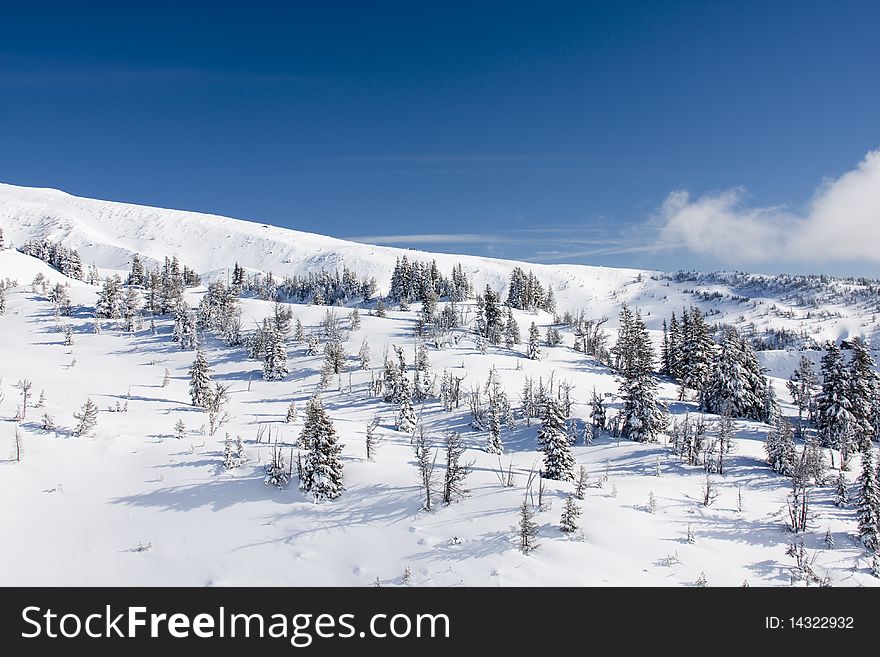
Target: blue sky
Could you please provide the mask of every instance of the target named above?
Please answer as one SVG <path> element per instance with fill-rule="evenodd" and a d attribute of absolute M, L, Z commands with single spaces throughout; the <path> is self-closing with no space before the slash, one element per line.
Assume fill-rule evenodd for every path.
<path fill-rule="evenodd" d="M 5 7 L 0 29 L 0 181 L 57 188 L 79 195 L 217 213 L 311 231 L 396 245 L 540 261 L 632 266 L 810 270 L 878 274 L 880 266 L 872 253 L 817 247 L 815 237 L 794 242 L 783 236 L 802 227 L 820 228 L 856 207 L 854 228 L 880 224 L 880 164 L 866 156 L 880 146 L 880 2 L 738 2 L 324 2 L 304 3 L 17 3 Z M 853 177 L 827 198 L 828 180 Z M 779 249 L 757 248 L 770 235 L 785 245 Z"/>

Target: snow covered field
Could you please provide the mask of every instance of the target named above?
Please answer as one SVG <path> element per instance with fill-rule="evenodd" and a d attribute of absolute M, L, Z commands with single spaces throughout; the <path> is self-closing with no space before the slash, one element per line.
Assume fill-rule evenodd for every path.
<path fill-rule="evenodd" d="M 560 515 L 573 483 L 545 480 L 544 504 L 536 513 L 539 548 L 525 555 L 518 547 L 519 514 L 530 472 L 542 464 L 535 438 L 541 421 L 518 419 L 516 429 L 503 429 L 504 455 L 486 453 L 487 432 L 471 429 L 467 400 L 450 413 L 433 397 L 415 408 L 440 465 L 445 431 L 461 431 L 472 467 L 464 499 L 424 511 L 411 436 L 394 430 L 397 406 L 370 394 L 371 379 L 381 376 L 384 350 L 400 345 L 412 366 L 419 304 L 377 318 L 363 305 L 359 329 L 345 332 L 346 372 L 320 392 L 343 446 L 345 492 L 337 499 L 315 503 L 291 483 L 282 490 L 263 481 L 275 439 L 288 450 L 301 431 L 306 403 L 319 388 L 324 353 L 308 356 L 305 344 L 287 340 L 289 374 L 281 381 L 264 381 L 262 362 L 208 334 L 199 337 L 215 380 L 228 386 L 227 421 L 211 436 L 206 412 L 190 404 L 189 373 L 195 354 L 171 341 L 173 314 L 155 318 L 155 327 L 125 332 L 106 319 L 96 334 L 94 309 L 99 287 L 68 278 L 37 259 L 7 248 L 0 252 L 0 279 L 14 279 L 0 323 L 0 489 L 3 498 L 0 585 L 398 585 L 425 586 L 602 585 L 790 585 L 794 561 L 785 550 L 802 537 L 815 571 L 833 585 L 876 586 L 867 551 L 857 542 L 855 506 L 835 507 L 833 485 L 811 488 L 812 528 L 796 537 L 786 526 L 790 480 L 771 471 L 763 456 L 768 425 L 737 419 L 735 445 L 722 474 L 712 474 L 713 501 L 703 504 L 707 473 L 673 455 L 664 435 L 658 443 L 638 443 L 601 433 L 590 445 L 574 444 L 573 456 L 590 474 L 577 533 L 560 532 Z M 196 308 L 210 281 L 227 281 L 236 261 L 249 271 L 271 272 L 278 278 L 346 267 L 376 279 L 384 295 L 399 251 L 218 217 L 82 199 L 58 192 L 0 185 L 0 224 L 9 248 L 40 237 L 77 249 L 85 266 L 96 264 L 102 276 L 127 273 L 134 252 L 151 268 L 172 255 L 202 275 L 202 285 L 186 289 L 184 300 Z M 792 348 L 758 351 L 787 415 L 796 415 L 784 384 L 802 354 L 795 347 L 859 335 L 875 339 L 877 298 L 859 281 L 796 282 L 732 274 L 665 276 L 655 272 L 580 266 L 533 265 L 473 257 L 407 252 L 415 260 L 435 260 L 444 276 L 459 262 L 479 292 L 488 284 L 505 298 L 510 270 L 519 265 L 553 288 L 559 310 L 607 318 L 612 337 L 623 302 L 640 309 L 657 345 L 662 321 L 685 306 L 698 305 L 712 322 L 733 324 L 757 338 L 783 328 L 792 333 Z M 526 378 L 572 382 L 573 418 L 588 423 L 592 390 L 608 397 L 611 414 L 619 408 L 615 372 L 573 348 L 573 331 L 557 324 L 564 338 L 561 346 L 542 346 L 541 360 L 527 359 L 525 344 L 481 350 L 467 334 L 449 349 L 429 349 L 430 369 L 462 378 L 463 390 L 483 384 L 494 367 L 514 406 Z M 72 316 L 56 318 L 53 303 L 30 283 L 36 275 L 69 285 Z M 659 390 L 674 419 L 700 413 L 695 401 L 679 402 L 677 383 L 664 377 Z M 242 298 L 242 322 L 247 331 L 273 314 L 273 302 Z M 99 409 L 95 436 L 73 436 L 74 418 L 88 397 Z M 288 304 L 307 332 L 318 331 L 327 307 Z M 223 469 L 225 434 L 242 440 L 248 458 L 234 470 Z M 533 320 L 543 336 L 554 318 L 540 311 L 512 311 L 524 335 Z M 366 461 L 366 427 L 378 415 L 381 441 L 373 462 Z M 33 381 L 32 400 L 19 422 L 21 396 L 17 381 Z M 371 351 L 370 369 L 360 369 L 356 356 L 365 340 Z M 10 456 L 17 426 L 23 448 L 20 460 Z M 284 421 L 291 400 L 301 412 L 293 423 Z M 40 428 L 44 412 L 55 418 L 55 430 Z M 513 486 L 503 486 L 501 470 L 513 472 Z M 64 345 L 63 324 L 71 327 L 72 344 Z M 179 420 L 187 426 L 183 439 L 174 434 Z M 336 309 L 344 327 L 351 308 Z M 474 315 L 473 299 L 460 306 Z M 706 415 L 711 432 L 718 418 Z M 44 390 L 45 406 L 34 407 Z"/>

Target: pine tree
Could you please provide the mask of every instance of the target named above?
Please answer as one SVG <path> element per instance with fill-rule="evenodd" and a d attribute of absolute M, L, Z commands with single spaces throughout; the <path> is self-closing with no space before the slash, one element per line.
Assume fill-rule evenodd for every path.
<path fill-rule="evenodd" d="M 814 371 L 812 361 L 807 357 L 802 355 L 800 359 L 798 367 L 787 382 L 787 386 L 793 401 L 798 410 L 799 427 L 805 413 L 811 421 L 812 419 L 812 413 L 814 390 L 818 383 L 816 375 Z"/>
<path fill-rule="evenodd" d="M 790 425 L 782 416 L 778 416 L 772 429 L 768 432 L 765 442 L 765 451 L 767 455 L 767 462 L 774 471 L 785 476 L 794 476 L 796 471 L 797 457 L 793 434 Z"/>
<path fill-rule="evenodd" d="M 186 436 L 186 428 L 185 424 L 182 419 L 178 419 L 174 427 L 175 437 L 179 440 L 183 440 Z"/>
<path fill-rule="evenodd" d="M 542 427 L 538 434 L 538 444 L 544 455 L 542 476 L 549 479 L 565 481 L 572 481 L 574 477 L 574 460 L 565 427 L 565 420 L 560 411 L 558 402 L 552 398 L 547 401 Z"/>
<path fill-rule="evenodd" d="M 697 391 L 699 399 L 702 400 L 712 372 L 715 347 L 709 328 L 698 308 L 694 307 L 688 312 L 684 312 L 682 316 L 682 323 L 679 336 L 671 337 L 673 350 L 672 358 L 677 374 L 682 381 L 683 387 Z"/>
<path fill-rule="evenodd" d="M 446 457 L 446 467 L 443 486 L 443 503 L 448 505 L 460 498 L 464 497 L 468 492 L 465 487 L 465 481 L 470 472 L 472 464 L 467 464 L 460 462 L 465 450 L 460 434 L 456 432 L 447 432 L 446 437 L 445 453 Z"/>
<path fill-rule="evenodd" d="M 170 381 L 170 375 L 169 371 L 166 367 L 164 370 L 163 379 L 161 385 L 162 389 L 163 388 L 167 387 Z"/>
<path fill-rule="evenodd" d="M 520 510 L 519 531 L 519 541 L 521 550 L 527 554 L 540 546 L 536 541 L 538 534 L 538 525 L 534 520 L 534 513 L 526 500 L 523 500 Z"/>
<path fill-rule="evenodd" d="M 859 498 L 857 510 L 858 514 L 858 530 L 860 539 L 866 548 L 871 551 L 877 551 L 880 546 L 880 492 L 878 488 L 877 471 L 874 463 L 873 450 L 867 449 L 862 452 L 862 471 L 858 480 Z"/>
<path fill-rule="evenodd" d="M 77 426 L 74 431 L 74 436 L 85 436 L 93 434 L 97 424 L 97 417 L 98 411 L 97 406 L 93 403 L 91 399 L 87 399 L 80 413 L 74 413 L 74 417 L 78 422 Z"/>
<path fill-rule="evenodd" d="M 121 291 L 121 279 L 116 275 L 106 279 L 102 288 L 98 294 L 98 300 L 95 308 L 96 316 L 102 318 L 118 319 L 121 315 L 122 292 Z"/>
<path fill-rule="evenodd" d="M 494 389 L 490 391 L 489 397 L 488 422 L 489 435 L 487 441 L 486 451 L 491 454 L 503 454 L 503 443 L 501 435 L 501 400 L 500 383 L 494 378 L 495 384 Z"/>
<path fill-rule="evenodd" d="M 639 442 L 654 442 L 666 425 L 665 409 L 658 400 L 658 386 L 652 374 L 653 360 L 653 350 L 646 326 L 638 312 L 631 319 L 623 317 L 623 310 L 621 320 L 625 327 L 625 335 L 618 341 L 621 347 L 620 394 L 623 400 L 620 429 L 622 436 Z"/>
<path fill-rule="evenodd" d="M 200 348 L 196 353 L 196 357 L 190 371 L 190 393 L 193 406 L 204 408 L 209 406 L 213 393 L 212 385 L 211 370 L 208 365 L 204 352 Z"/>
<path fill-rule="evenodd" d="M 263 378 L 268 381 L 276 381 L 283 380 L 288 373 L 287 360 L 287 352 L 283 337 L 274 325 L 270 323 L 265 338 L 266 339 L 263 372 Z"/>
<path fill-rule="evenodd" d="M 536 360 L 540 359 L 541 354 L 540 345 L 540 334 L 537 326 L 535 322 L 532 322 L 529 329 L 529 338 L 527 355 L 529 359 Z"/>
<path fill-rule="evenodd" d="M 847 482 L 844 473 L 840 471 L 837 478 L 835 489 L 835 505 L 839 508 L 845 507 L 849 501 L 849 494 Z"/>
<path fill-rule="evenodd" d="M 351 331 L 358 331 L 361 325 L 361 321 L 359 311 L 357 307 L 354 307 L 349 315 L 349 322 Z"/>
<path fill-rule="evenodd" d="M 577 520 L 581 514 L 581 510 L 578 506 L 573 496 L 568 496 L 565 501 L 560 522 L 560 530 L 565 533 L 572 533 L 578 530 Z"/>
<path fill-rule="evenodd" d="M 55 425 L 54 418 L 47 412 L 43 414 L 41 421 L 41 428 L 45 431 L 52 431 L 55 429 Z"/>
<path fill-rule="evenodd" d="M 312 496 L 316 502 L 325 499 L 333 499 L 339 497 L 344 490 L 343 483 L 343 464 L 340 457 L 342 447 L 339 443 L 333 424 L 326 412 L 320 398 L 316 395 L 307 403 L 304 425 L 298 444 L 303 455 L 300 476 L 300 490 Z"/>
<path fill-rule="evenodd" d="M 410 434 L 414 432 L 417 424 L 415 412 L 412 402 L 412 394 L 409 381 L 405 374 L 401 374 L 398 379 L 399 385 L 398 395 L 399 409 L 399 413 L 397 419 L 397 430 L 404 433 Z"/>
<path fill-rule="evenodd" d="M 297 410 L 296 406 L 295 401 L 292 400 L 289 405 L 287 411 L 285 419 L 285 423 L 292 423 L 296 421 L 297 417 Z"/>
<path fill-rule="evenodd" d="M 520 344 L 521 340 L 519 325 L 517 323 L 514 318 L 512 308 L 508 306 L 507 313 L 507 318 L 505 328 L 505 344 L 507 347 L 512 349 L 515 345 Z"/>
<path fill-rule="evenodd" d="M 874 405 L 880 391 L 874 361 L 863 339 L 855 336 L 850 342 L 852 352 L 849 369 L 849 397 L 853 419 L 853 431 L 861 439 L 858 447 L 862 449 L 870 445 L 874 429 L 872 420 Z"/>
<path fill-rule="evenodd" d="M 852 404 L 849 397 L 851 390 L 848 371 L 845 365 L 840 348 L 833 341 L 826 344 L 826 352 L 822 359 L 821 370 L 823 380 L 822 389 L 817 399 L 817 433 L 823 446 L 840 449 L 842 469 L 846 469 L 853 444 L 853 434 L 856 422 L 852 412 Z"/>
<path fill-rule="evenodd" d="M 370 366 L 371 353 L 369 345 L 365 338 L 362 344 L 358 353 L 358 357 L 360 364 L 361 370 L 369 370 Z"/>

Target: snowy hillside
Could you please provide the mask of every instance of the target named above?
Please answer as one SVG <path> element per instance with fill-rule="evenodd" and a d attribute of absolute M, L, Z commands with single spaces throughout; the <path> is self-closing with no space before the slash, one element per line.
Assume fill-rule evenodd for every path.
<path fill-rule="evenodd" d="M 836 586 L 875 586 L 870 556 L 857 538 L 857 458 L 844 476 L 852 501 L 837 506 L 836 471 L 811 488 L 808 530 L 794 534 L 787 526 L 792 479 L 771 471 L 763 452 L 769 424 L 736 418 L 733 446 L 720 473 L 687 463 L 672 449 L 671 431 L 663 431 L 656 442 L 634 442 L 600 429 L 586 441 L 594 389 L 613 416 L 622 409 L 617 373 L 592 356 L 574 350 L 575 330 L 543 310 L 511 310 L 523 340 L 511 346 L 483 344 L 467 325 L 455 328 L 443 349 L 428 343 L 422 375 L 436 383 L 413 407 L 434 466 L 432 510 L 426 510 L 412 432 L 397 431 L 400 404 L 384 400 L 374 384 L 386 375 L 383 355 L 400 346 L 412 386 L 418 349 L 414 334 L 423 306 L 417 300 L 405 311 L 390 303 L 383 318 L 375 301 L 354 300 L 339 308 L 283 302 L 293 315 L 283 341 L 288 373 L 279 380 L 264 380 L 264 361 L 249 357 L 247 343 L 232 346 L 215 331 L 199 327 L 197 339 L 216 382 L 227 388 L 217 417 L 192 404 L 190 371 L 197 353 L 174 338 L 181 325 L 174 312 L 152 316 L 144 310 L 145 292 L 136 289 L 141 310 L 127 331 L 120 318 L 95 318 L 99 286 L 65 276 L 44 262 L 14 250 L 30 240 L 48 240 L 78 252 L 83 264 L 125 278 L 137 253 L 149 270 L 173 256 L 202 276 L 202 284 L 185 288 L 182 299 L 195 310 L 207 295 L 207 283 L 231 281 L 233 264 L 280 278 L 348 268 L 376 280 L 384 296 L 397 258 L 436 262 L 444 276 L 460 263 L 478 293 L 488 285 L 505 299 L 513 267 L 531 270 L 556 296 L 557 312 L 607 320 L 612 346 L 622 304 L 640 309 L 657 348 L 663 322 L 685 307 L 698 306 L 709 324 L 734 326 L 755 345 L 786 417 L 798 415 L 785 383 L 805 354 L 818 366 L 821 342 L 863 336 L 875 340 L 880 291 L 878 282 L 822 278 L 656 272 L 571 265 L 547 266 L 372 246 L 216 216 L 78 198 L 58 191 L 0 185 L 0 224 L 6 245 L 0 256 L 6 310 L 0 317 L 0 475 L 5 536 L 0 553 L 3 585 L 375 585 L 445 586 L 584 585 L 791 585 L 796 561 L 786 550 L 802 541 L 817 576 Z M 521 411 L 521 394 L 529 382 L 572 386 L 570 420 L 579 437 L 570 448 L 576 466 L 587 473 L 576 532 L 560 532 L 560 517 L 575 483 L 534 477 L 543 458 L 536 439 L 542 422 Z M 338 498 L 316 502 L 297 488 L 294 456 L 309 400 L 318 392 L 342 444 L 343 492 Z M 495 376 L 511 407 L 502 426 L 503 455 L 487 452 L 487 430 L 473 428 L 469 395 L 478 388 L 486 398 L 489 378 Z M 446 437 L 459 432 L 469 470 L 462 497 L 442 503 Z M 692 395 L 680 402 L 678 382 L 658 375 L 660 400 L 669 408 L 670 424 L 704 415 L 710 436 L 722 430 L 718 416 L 701 412 Z M 234 302 L 247 333 L 276 314 L 274 303 L 246 293 Z M 525 496 L 537 522 L 537 550 L 520 550 L 520 514 Z M 294 477 L 280 487 L 265 483 L 266 469 L 277 449 Z M 461 403 L 444 409 L 439 382 L 460 379 Z M 330 343 L 342 345 L 342 373 L 322 376 Z M 76 435 L 87 398 L 98 407 L 95 430 Z M 529 358 L 528 330 L 533 321 L 541 335 L 540 358 Z M 69 297 L 69 315 L 51 295 L 58 282 Z M 366 458 L 368 425 L 380 439 L 371 461 Z M 478 315 L 474 298 L 457 304 L 462 317 Z M 559 346 L 543 341 L 550 327 L 561 333 Z M 226 437 L 243 458 L 225 456 Z M 33 384 L 26 404 L 20 381 Z M 774 336 L 791 349 L 770 349 Z M 359 305 L 359 324 L 349 314 Z"/>

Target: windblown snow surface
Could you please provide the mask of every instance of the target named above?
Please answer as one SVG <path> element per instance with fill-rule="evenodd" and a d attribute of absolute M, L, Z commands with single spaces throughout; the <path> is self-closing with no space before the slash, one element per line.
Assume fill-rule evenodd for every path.
<path fill-rule="evenodd" d="M 260 427 L 288 446 L 302 429 L 302 416 L 292 424 L 283 422 L 291 399 L 302 410 L 318 387 L 322 356 L 306 356 L 304 344 L 288 344 L 290 375 L 278 383 L 261 380 L 262 364 L 208 336 L 202 342 L 216 380 L 230 385 L 229 420 L 211 437 L 204 412 L 189 405 L 188 372 L 194 354 L 172 343 L 169 316 L 156 319 L 156 329 L 125 333 L 108 321 L 99 335 L 93 331 L 97 287 L 64 277 L 46 264 L 9 248 L 44 237 L 78 250 L 85 265 L 95 264 L 103 274 L 126 273 L 135 252 L 151 267 L 172 254 L 201 274 L 204 282 L 227 279 L 234 263 L 280 277 L 345 266 L 375 278 L 384 292 L 397 256 L 436 261 L 445 275 L 460 261 L 478 290 L 489 284 L 505 297 L 509 272 L 519 264 L 553 287 L 560 312 L 585 310 L 588 317 L 608 317 L 612 340 L 621 303 L 640 308 L 657 340 L 662 319 L 688 305 L 699 305 L 712 322 L 728 322 L 756 336 L 782 327 L 817 341 L 875 334 L 877 300 L 856 294 L 863 282 L 827 279 L 819 286 L 737 273 L 667 276 L 657 272 L 570 265 L 547 266 L 372 246 L 217 216 L 78 198 L 59 191 L 0 185 L 0 223 L 8 247 L 0 252 L 0 279 L 14 279 L 0 325 L 0 519 L 5 539 L 0 544 L 3 585 L 374 585 L 404 585 L 403 570 L 410 569 L 409 586 L 692 585 L 703 575 L 710 586 L 791 585 L 794 562 L 785 552 L 790 543 L 801 538 L 815 559 L 814 570 L 835 585 L 878 585 L 869 572 L 870 558 L 857 541 L 855 506 L 835 507 L 833 487 L 813 487 L 811 530 L 796 537 L 786 526 L 789 480 L 770 471 L 762 457 L 767 425 L 737 420 L 735 450 L 721 475 L 711 475 L 719 495 L 710 506 L 703 506 L 704 469 L 682 463 L 665 442 L 643 445 L 603 435 L 591 444 L 572 447 L 578 465 L 586 466 L 591 480 L 574 537 L 558 530 L 562 505 L 574 485 L 546 480 L 547 505 L 537 513 L 540 548 L 526 555 L 518 549 L 518 513 L 530 472 L 540 466 L 536 421 L 503 432 L 504 454 L 500 458 L 485 452 L 486 434 L 470 429 L 467 404 L 450 413 L 433 399 L 416 409 L 431 443 L 441 452 L 444 431 L 461 431 L 473 466 L 464 500 L 424 511 L 410 437 L 394 430 L 396 407 L 368 394 L 369 379 L 380 374 L 384 349 L 400 345 L 411 364 L 417 306 L 379 318 L 361 310 L 362 327 L 348 334 L 349 373 L 321 393 L 343 446 L 345 493 L 338 499 L 315 504 L 291 484 L 283 490 L 263 483 L 270 447 L 256 438 Z M 575 418 L 588 419 L 591 392 L 617 394 L 614 372 L 572 349 L 573 332 L 562 327 L 563 345 L 543 349 L 541 361 L 526 360 L 523 345 L 480 352 L 467 335 L 453 348 L 429 351 L 433 372 L 464 376 L 463 388 L 482 384 L 493 366 L 515 404 L 525 377 L 572 381 Z M 784 382 L 804 352 L 818 361 L 819 351 L 760 351 L 788 415 L 794 414 Z M 70 284 L 73 316 L 55 318 L 52 303 L 30 285 L 37 274 Z M 11 457 L 22 378 L 34 382 L 32 405 L 44 390 L 45 408 L 29 407 L 19 426 L 24 447 L 21 462 Z M 74 417 L 88 397 L 100 407 L 95 437 L 73 437 Z M 225 433 L 243 438 L 249 460 L 230 472 L 221 467 Z M 661 392 L 674 418 L 699 412 L 693 401 L 678 402 L 675 382 L 662 379 Z M 241 301 L 246 328 L 272 314 L 272 303 L 246 297 Z M 365 428 L 377 414 L 382 441 L 373 463 L 365 460 Z M 307 327 L 318 327 L 327 308 L 293 304 L 293 314 Z M 543 335 L 553 319 L 547 313 L 514 312 L 522 332 L 535 320 Z M 372 348 L 372 372 L 359 369 L 354 356 L 365 339 Z M 59 321 L 72 326 L 73 346 L 64 346 Z M 206 288 L 187 289 L 186 300 L 195 307 Z M 43 432 L 39 419 L 47 411 L 59 428 Z M 498 470 L 512 470 L 514 486 L 502 486 Z M 187 425 L 185 439 L 173 437 L 178 419 Z M 658 504 L 654 514 L 646 508 L 652 492 Z M 128 400 L 127 413 L 108 410 Z M 829 549 L 823 539 L 828 530 L 835 540 Z M 610 396 L 611 414 L 620 401 Z M 167 367 L 171 383 L 161 385 Z"/>

